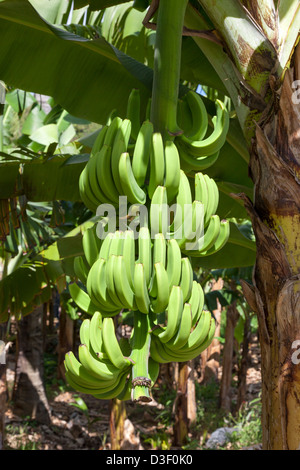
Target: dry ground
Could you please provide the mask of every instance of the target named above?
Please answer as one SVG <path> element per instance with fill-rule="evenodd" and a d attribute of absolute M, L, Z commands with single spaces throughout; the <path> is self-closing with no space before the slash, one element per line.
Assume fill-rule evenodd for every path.
<path fill-rule="evenodd" d="M 50 426 L 36 423 L 14 415 L 8 402 L 6 416 L 6 428 L 5 445 L 6 449 L 25 450 L 71 450 L 110 449 L 109 422 L 109 402 L 95 399 L 89 396 L 65 390 L 54 384 L 49 397 L 49 402 L 52 414 Z M 168 431 L 172 434 L 172 429 L 166 429 L 160 422 L 157 416 L 159 411 L 163 410 L 164 406 L 155 402 L 137 406 L 130 403 L 126 404 L 127 417 L 123 445 L 123 449 L 146 449 L 151 447 L 141 439 L 141 436 L 150 436 L 159 430 Z M 260 363 L 259 349 L 256 341 L 251 344 L 251 362 L 247 375 L 247 401 L 250 401 L 258 396 L 261 388 Z M 88 414 L 85 414 L 75 406 L 76 398 L 82 396 L 88 408 Z M 9 363 L 7 378 L 9 383 L 13 378 L 13 364 Z"/>

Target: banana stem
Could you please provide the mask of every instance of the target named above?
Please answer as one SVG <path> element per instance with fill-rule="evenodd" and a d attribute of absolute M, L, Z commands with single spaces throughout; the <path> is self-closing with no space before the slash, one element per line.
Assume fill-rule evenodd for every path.
<path fill-rule="evenodd" d="M 148 368 L 148 364 L 150 353 L 150 349 L 151 337 L 149 316 L 138 311 L 134 311 L 134 328 L 132 342 L 132 352 L 130 357 L 134 362 L 132 369 L 132 401 L 150 402 L 152 399 L 150 394 L 151 384 L 151 380 L 149 377 Z"/>
<path fill-rule="evenodd" d="M 154 130 L 161 133 L 164 138 L 170 139 L 183 132 L 177 125 L 177 107 L 179 88 L 181 61 L 182 37 L 184 18 L 188 0 L 160 0 L 158 12 L 155 49 L 154 54 L 154 73 L 152 94 L 151 115 L 151 120 L 154 126 Z"/>

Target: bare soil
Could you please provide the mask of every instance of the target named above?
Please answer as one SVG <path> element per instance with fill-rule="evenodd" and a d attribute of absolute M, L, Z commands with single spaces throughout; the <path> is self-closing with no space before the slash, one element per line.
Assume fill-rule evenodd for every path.
<path fill-rule="evenodd" d="M 61 387 L 56 383 L 47 388 L 47 392 L 51 411 L 51 425 L 40 424 L 35 421 L 13 415 L 12 405 L 8 400 L 6 415 L 6 425 L 5 448 L 15 450 L 107 450 L 111 449 L 109 430 L 109 401 L 98 400 L 90 396 L 75 392 L 65 386 Z M 151 445 L 145 437 L 149 438 L 159 432 L 168 434 L 172 439 L 172 426 L 166 427 L 159 418 L 159 414 L 165 410 L 165 405 L 158 402 L 162 383 L 158 383 L 153 392 L 154 401 L 149 404 L 136 405 L 129 402 L 125 403 L 127 416 L 122 447 L 127 450 L 151 449 Z M 250 347 L 251 362 L 247 374 L 247 394 L 246 401 L 251 401 L 259 395 L 261 389 L 260 358 L 259 347 L 255 337 Z M 12 386 L 14 371 L 13 358 L 7 365 L 7 375 L 8 387 Z M 87 405 L 88 414 L 75 407 L 78 396 L 82 398 Z M 233 386 L 233 399 L 237 389 Z M 198 436 L 200 443 L 203 437 Z M 223 371 L 220 366 L 220 376 Z M 209 438 L 209 433 L 205 438 Z"/>

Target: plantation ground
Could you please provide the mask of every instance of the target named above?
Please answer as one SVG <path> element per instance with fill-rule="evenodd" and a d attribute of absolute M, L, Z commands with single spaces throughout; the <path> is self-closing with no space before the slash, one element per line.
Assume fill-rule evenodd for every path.
<path fill-rule="evenodd" d="M 56 380 L 56 357 L 54 352 L 46 355 L 45 360 L 46 389 L 52 414 L 51 421 L 51 426 L 41 424 L 14 416 L 9 402 L 6 414 L 6 440 L 5 445 L 6 449 L 23 450 L 39 450 L 110 449 L 109 422 L 109 402 L 96 400 L 92 397 L 74 392 L 61 382 Z M 223 448 L 228 449 L 260 448 L 260 401 L 251 403 L 259 397 L 261 385 L 259 347 L 254 336 L 250 346 L 251 361 L 247 375 L 247 395 L 245 405 L 240 413 L 233 418 L 227 413 L 223 413 L 218 407 L 219 382 L 196 386 L 198 412 L 197 423 L 193 429 L 184 448 L 189 449 L 204 449 L 208 438 L 215 429 L 225 426 L 239 428 L 240 432 Z M 127 449 L 156 449 L 160 450 L 175 449 L 172 445 L 172 438 L 174 418 L 172 411 L 175 396 L 175 392 L 159 383 L 154 389 L 153 394 L 155 400 L 152 404 L 134 405 L 130 403 L 126 404 L 127 417 L 122 448 Z M 7 377 L 9 386 L 12 382 L 14 366 L 13 356 L 9 356 Z M 236 378 L 234 373 L 232 387 L 232 400 L 234 404 L 236 393 Z M 87 406 L 87 411 L 83 411 L 76 406 L 81 404 L 80 397 Z M 223 370 L 220 366 L 219 378 Z"/>

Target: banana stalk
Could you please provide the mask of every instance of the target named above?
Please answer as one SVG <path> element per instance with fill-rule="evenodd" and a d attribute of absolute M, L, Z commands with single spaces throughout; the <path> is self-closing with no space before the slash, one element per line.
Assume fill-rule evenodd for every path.
<path fill-rule="evenodd" d="M 156 40 L 154 56 L 154 73 L 152 94 L 151 117 L 155 132 L 161 132 L 164 138 L 170 139 L 170 135 L 175 136 L 182 132 L 178 125 L 176 120 L 180 73 L 183 23 L 188 0 L 160 0 L 157 23 Z"/>
<path fill-rule="evenodd" d="M 134 313 L 134 327 L 132 341 L 132 352 L 130 357 L 134 362 L 132 369 L 132 400 L 136 402 L 150 402 L 152 399 L 150 395 L 151 384 L 151 380 L 149 376 L 148 367 L 151 340 L 149 315 L 136 311 Z"/>

